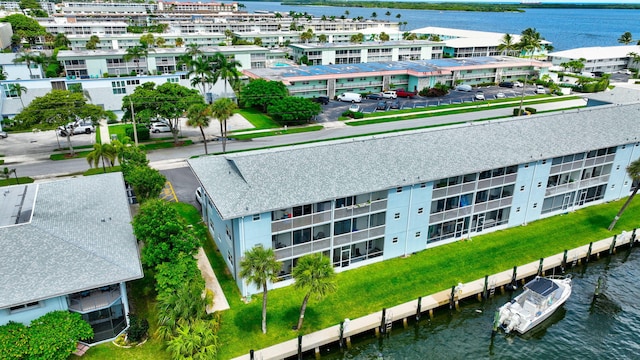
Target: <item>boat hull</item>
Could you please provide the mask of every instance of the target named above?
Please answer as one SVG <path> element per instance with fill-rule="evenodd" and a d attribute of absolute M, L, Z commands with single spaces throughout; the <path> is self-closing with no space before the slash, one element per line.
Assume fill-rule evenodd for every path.
<path fill-rule="evenodd" d="M 546 278 L 538 277 L 526 284 L 524 292 L 519 295 L 499 309 L 498 325 L 504 329 L 507 334 L 513 331 L 521 334 L 525 333 L 537 326 L 552 315 L 560 306 L 565 303 L 571 294 L 571 279 L 568 275 L 567 277 L 552 277 Z"/>

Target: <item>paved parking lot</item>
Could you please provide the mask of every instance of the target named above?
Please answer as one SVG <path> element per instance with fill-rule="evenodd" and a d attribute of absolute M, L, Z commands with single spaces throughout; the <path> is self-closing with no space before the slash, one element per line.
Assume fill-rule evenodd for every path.
<path fill-rule="evenodd" d="M 435 98 L 422 97 L 417 95 L 411 99 L 401 98 L 396 99 L 399 103 L 399 109 L 423 108 L 434 107 L 442 105 L 470 103 L 476 102 L 475 95 L 477 91 L 482 91 L 485 97 L 485 101 L 491 101 L 499 98 L 499 92 L 506 98 L 519 98 L 524 90 L 525 96 L 531 96 L 536 94 L 535 86 L 528 85 L 524 88 L 503 88 L 496 86 L 474 88 L 471 92 L 452 90 L 446 96 Z M 324 111 L 317 118 L 317 122 L 336 121 L 343 112 L 347 111 L 351 103 L 335 101 L 333 99 L 328 105 L 321 105 Z M 363 99 L 360 104 L 361 112 L 368 113 L 391 111 L 397 110 L 390 107 L 390 104 L 396 100 L 379 100 Z M 385 110 L 376 110 L 377 106 L 380 101 L 387 101 L 387 106 Z"/>

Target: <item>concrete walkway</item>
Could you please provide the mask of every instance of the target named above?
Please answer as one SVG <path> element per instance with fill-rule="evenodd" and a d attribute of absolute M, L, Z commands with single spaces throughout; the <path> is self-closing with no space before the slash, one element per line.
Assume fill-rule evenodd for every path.
<path fill-rule="evenodd" d="M 212 291 L 214 295 L 212 305 L 206 308 L 207 313 L 226 310 L 230 308 L 229 304 L 217 279 L 203 248 L 201 247 L 196 255 L 198 266 L 205 281 L 205 288 Z"/>
<path fill-rule="evenodd" d="M 111 142 L 107 121 L 106 120 L 99 123 L 99 126 L 101 138 L 101 142 L 102 144 L 106 144 Z"/>

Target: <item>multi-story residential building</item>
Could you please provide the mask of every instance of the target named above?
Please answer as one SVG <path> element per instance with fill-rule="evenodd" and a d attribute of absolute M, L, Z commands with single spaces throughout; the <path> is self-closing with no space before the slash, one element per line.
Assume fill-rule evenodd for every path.
<path fill-rule="evenodd" d="M 45 28 L 46 32 L 53 34 L 51 35 L 64 34 L 68 37 L 71 36 L 81 36 L 87 40 L 88 40 L 91 35 L 106 36 L 122 34 L 121 35 L 127 34 L 128 23 L 121 21 L 87 21 L 79 22 L 69 21 L 69 18 L 64 19 L 60 18 L 48 18 L 46 19 L 40 19 L 39 24 Z M 137 34 L 138 40 L 141 34 Z"/>
<path fill-rule="evenodd" d="M 624 168 L 640 157 L 640 127 L 636 126 L 640 103 L 629 105 L 613 105 L 559 113 L 391 134 L 216 156 L 187 160 L 203 189 L 202 216 L 243 296 L 260 291 L 241 279 L 239 262 L 245 252 L 257 245 L 273 249 L 282 266 L 278 282 L 268 287 L 286 286 L 292 283 L 291 273 L 301 255 L 319 253 L 329 257 L 338 272 L 409 254 L 439 245 L 501 229 L 522 225 L 539 219 L 628 196 L 634 185 Z"/>
<path fill-rule="evenodd" d="M 4 120 L 13 117 L 22 110 L 23 106 L 28 106 L 34 98 L 44 96 L 52 90 L 70 90 L 84 92 L 89 96 L 93 104 L 101 106 L 106 110 L 112 110 L 118 117 L 122 115 L 123 97 L 134 92 L 135 88 L 141 84 L 152 81 L 158 85 L 168 82 L 176 83 L 191 88 L 190 82 L 185 72 L 178 72 L 174 74 L 142 76 L 113 77 L 107 78 L 98 76 L 94 78 L 84 78 L 72 76 L 65 78 L 50 78 L 26 80 L 10 80 L 0 81 L 0 114 Z M 207 99 L 225 95 L 223 82 L 217 82 L 207 95 Z M 18 84 L 28 89 L 19 96 L 12 87 L 11 84 Z"/>
<path fill-rule="evenodd" d="M 123 14 L 130 15 L 147 15 L 158 10 L 158 5 L 151 2 L 138 3 L 128 2 L 63 2 L 58 7 L 61 14 L 76 14 L 82 16 L 88 16 L 113 13 L 111 14 L 119 14 L 121 17 Z"/>
<path fill-rule="evenodd" d="M 299 62 L 305 59 L 309 65 L 326 65 L 348 63 L 357 63 L 399 61 L 420 60 L 437 59 L 442 58 L 442 45 L 439 43 L 421 40 L 412 41 L 400 40 L 394 41 L 369 41 L 362 43 L 307 43 L 291 44 L 292 54 L 294 61 Z"/>
<path fill-rule="evenodd" d="M 149 50 L 147 55 L 138 59 L 125 59 L 127 53 L 125 49 L 110 50 L 59 51 L 57 59 L 63 63 L 67 76 L 74 76 L 78 78 L 102 77 L 106 74 L 114 75 L 129 74 L 133 72 L 141 74 L 168 74 L 187 70 L 180 62 L 180 58 L 186 54 L 187 48 L 156 48 Z M 250 45 L 241 46 L 224 46 L 204 47 L 200 48 L 204 56 L 210 56 L 216 53 L 222 53 L 230 59 L 238 61 L 241 65 L 238 70 L 257 68 L 265 68 L 267 64 L 268 54 L 277 55 L 284 59 L 285 53 L 277 51 L 273 52 L 266 48 Z"/>
<path fill-rule="evenodd" d="M 548 59 L 556 67 L 563 71 L 567 71 L 571 69 L 563 69 L 561 64 L 567 63 L 573 61 L 578 61 L 582 60 L 584 67 L 581 71 L 588 72 L 595 72 L 612 73 L 619 70 L 632 67 L 633 62 L 633 58 L 630 53 L 640 54 L 640 46 L 636 45 L 620 45 L 622 46 L 599 47 L 591 47 L 579 48 L 556 52 L 548 53 Z"/>
<path fill-rule="evenodd" d="M 435 37 L 444 42 L 444 48 L 443 52 L 446 57 L 460 58 L 479 57 L 504 55 L 498 48 L 505 34 L 501 33 L 488 32 L 436 27 L 427 27 L 413 30 L 410 32 L 429 37 Z M 550 45 L 550 41 L 541 40 L 542 48 L 535 52 L 534 55 L 539 56 L 546 54 L 546 50 L 545 45 Z M 520 42 L 521 36 L 516 34 L 512 34 L 513 43 Z M 516 52 L 507 55 L 526 55 L 518 49 Z"/>
<path fill-rule="evenodd" d="M 0 243 L 3 249 L 0 255 L 4 277 L 0 288 L 0 326 L 12 321 L 27 324 L 48 312 L 60 310 L 78 313 L 94 328 L 94 337 L 89 343 L 97 343 L 113 339 L 128 326 L 129 307 L 125 282 L 144 277 L 131 224 L 131 216 L 124 181 L 120 172 L 88 177 L 73 178 L 46 183 L 18 185 L 3 188 L 3 196 L 0 201 Z"/>
<path fill-rule="evenodd" d="M 441 59 L 406 61 L 361 63 L 360 49 L 354 49 L 353 52 L 347 51 L 337 56 L 335 60 L 338 64 L 330 65 L 281 67 L 262 69 L 251 69 L 243 71 L 249 78 L 262 78 L 267 80 L 282 81 L 292 95 L 304 97 L 326 96 L 333 97 L 343 92 L 372 93 L 392 88 L 404 88 L 412 91 L 434 86 L 438 83 L 452 85 L 460 83 L 469 84 L 495 83 L 545 73 L 550 64 L 529 59 L 506 57 L 480 57 L 464 59 Z"/>
<path fill-rule="evenodd" d="M 176 13 L 185 12 L 189 13 L 212 12 L 233 12 L 238 11 L 238 3 L 236 2 L 229 3 L 213 2 L 193 2 L 171 1 L 167 2 L 159 1 L 156 9 L 160 12 L 172 12 Z"/>

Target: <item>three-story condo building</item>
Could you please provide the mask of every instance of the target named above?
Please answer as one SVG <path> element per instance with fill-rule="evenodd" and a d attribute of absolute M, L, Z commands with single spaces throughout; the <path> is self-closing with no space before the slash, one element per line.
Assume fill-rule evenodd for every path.
<path fill-rule="evenodd" d="M 582 110 L 366 137 L 194 159 L 188 161 L 203 188 L 203 217 L 243 295 L 259 291 L 239 278 L 241 256 L 256 245 L 273 249 L 282 266 L 276 287 L 292 284 L 291 273 L 301 255 L 320 252 L 331 259 L 337 272 L 409 254 L 443 244 L 496 230 L 520 225 L 546 217 L 627 196 L 634 185 L 626 173 L 626 166 L 640 157 L 640 128 L 637 122 L 640 104 L 595 107 Z"/>

